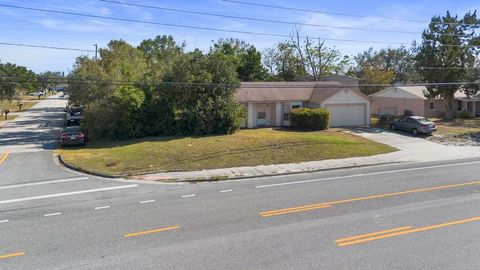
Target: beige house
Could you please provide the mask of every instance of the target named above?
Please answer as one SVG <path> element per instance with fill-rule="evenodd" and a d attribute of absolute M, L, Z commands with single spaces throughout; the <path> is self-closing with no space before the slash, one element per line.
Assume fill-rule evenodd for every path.
<path fill-rule="evenodd" d="M 329 82 L 246 82 L 242 83 L 235 96 L 238 102 L 244 105 L 247 111 L 247 118 L 243 126 L 248 128 L 263 127 L 271 127 L 290 126 L 290 119 L 289 114 L 290 110 L 303 107 L 310 108 L 326 108 L 330 113 L 330 127 L 351 126 L 359 126 L 370 125 L 370 98 L 355 89 L 349 88 L 338 82 Z"/>
<path fill-rule="evenodd" d="M 406 110 L 410 110 L 415 115 L 427 117 L 441 117 L 445 112 L 445 104 L 443 99 L 429 99 L 424 96 L 427 91 L 426 86 L 394 86 L 370 95 L 372 99 L 372 113 L 379 115 L 387 114 L 392 115 L 403 115 Z M 457 112 L 468 111 L 474 115 L 478 114 L 476 110 L 480 111 L 480 100 L 480 95 L 470 98 L 460 91 L 455 94 L 455 98 L 457 101 Z"/>

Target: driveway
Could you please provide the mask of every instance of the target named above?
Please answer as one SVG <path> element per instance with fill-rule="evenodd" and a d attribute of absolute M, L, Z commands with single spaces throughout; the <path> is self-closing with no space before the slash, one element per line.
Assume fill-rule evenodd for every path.
<path fill-rule="evenodd" d="M 409 161 L 424 162 L 445 160 L 469 158 L 476 157 L 480 157 L 480 147 L 472 146 L 462 146 L 444 145 L 427 140 L 425 136 L 414 136 L 410 134 L 401 132 L 394 132 L 387 130 L 376 128 L 359 128 L 349 130 L 348 132 L 374 141 L 392 146 L 400 150 L 395 155 L 399 156 L 398 161 Z"/>

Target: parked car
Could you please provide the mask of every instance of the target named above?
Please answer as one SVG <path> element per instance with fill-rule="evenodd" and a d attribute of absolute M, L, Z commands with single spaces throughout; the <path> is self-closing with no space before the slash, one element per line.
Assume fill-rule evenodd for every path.
<path fill-rule="evenodd" d="M 86 144 L 87 138 L 85 134 L 82 130 L 80 126 L 69 126 L 64 129 L 61 135 L 60 142 L 61 142 L 61 146 L 72 145 L 80 145 L 84 146 Z"/>
<path fill-rule="evenodd" d="M 406 117 L 403 117 L 399 119 L 395 119 L 390 125 L 391 130 L 401 130 L 411 132 L 415 135 L 420 134 L 430 134 L 438 129 L 437 128 L 436 124 L 432 121 L 424 117 L 418 116 L 410 116 Z"/>
<path fill-rule="evenodd" d="M 29 96 L 38 96 L 36 97 L 40 96 L 43 96 L 43 92 L 33 92 L 29 93 Z"/>

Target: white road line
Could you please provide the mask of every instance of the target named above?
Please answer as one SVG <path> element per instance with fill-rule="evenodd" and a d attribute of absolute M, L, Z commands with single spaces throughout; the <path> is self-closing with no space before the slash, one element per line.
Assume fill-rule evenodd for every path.
<path fill-rule="evenodd" d="M 21 202 L 37 200 L 53 198 L 69 196 L 84 194 L 98 192 L 109 191 L 123 189 L 138 187 L 137 183 L 131 185 L 126 185 L 118 186 L 103 188 L 84 190 L 71 192 L 61 193 L 46 195 L 22 198 L 0 201 L 0 204 L 4 204 Z"/>
<path fill-rule="evenodd" d="M 188 194 L 190 195 L 186 195 L 180 196 L 183 198 L 194 197 L 197 195 L 193 194 Z"/>
<path fill-rule="evenodd" d="M 94 210 L 96 210 L 107 209 L 111 207 L 111 206 L 108 205 L 106 206 L 95 207 Z"/>
<path fill-rule="evenodd" d="M 140 204 L 152 203 L 156 201 L 154 200 L 148 200 L 144 201 L 140 201 Z"/>
<path fill-rule="evenodd" d="M 219 192 L 221 193 L 232 192 L 232 190 L 223 190 L 221 191 Z"/>
<path fill-rule="evenodd" d="M 84 180 L 88 180 L 90 178 L 86 177 L 76 177 L 78 178 L 74 178 L 55 180 L 47 181 L 35 182 L 23 184 L 8 185 L 4 186 L 0 186 L 0 190 L 10 189 L 24 187 L 41 185 L 58 183 L 67 182 Z"/>
<path fill-rule="evenodd" d="M 343 176 L 331 177 L 319 179 L 306 180 L 300 181 L 288 182 L 273 184 L 256 186 L 257 189 L 274 187 L 290 185 L 301 184 L 316 182 L 326 181 L 331 180 L 349 178 L 353 178 L 363 176 L 369 176 L 402 172 L 421 170 L 440 168 L 444 168 L 458 166 L 470 165 L 475 164 L 479 164 L 480 161 L 476 161 L 472 162 L 468 162 L 452 164 L 429 166 L 413 168 L 406 169 L 402 169 L 386 171 L 370 173 L 358 174 Z"/>
<path fill-rule="evenodd" d="M 0 220 L 0 223 L 5 223 L 9 222 L 9 220 Z"/>
<path fill-rule="evenodd" d="M 45 214 L 44 217 L 47 217 L 60 215 L 63 213 L 60 212 L 55 212 L 57 213 L 53 213 Z"/>

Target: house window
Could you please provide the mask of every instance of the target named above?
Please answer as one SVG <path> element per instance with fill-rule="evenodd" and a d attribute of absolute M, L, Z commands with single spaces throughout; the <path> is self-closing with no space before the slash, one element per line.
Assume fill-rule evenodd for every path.
<path fill-rule="evenodd" d="M 261 111 L 263 112 L 258 112 L 257 117 L 257 119 L 261 120 L 265 120 L 266 118 L 266 112 Z"/>
<path fill-rule="evenodd" d="M 284 103 L 283 106 L 283 119 L 284 121 L 288 121 L 289 120 L 290 104 L 286 103 Z"/>
<path fill-rule="evenodd" d="M 462 102 L 463 101 L 459 100 L 457 102 L 457 111 L 461 111 L 462 109 Z"/>
<path fill-rule="evenodd" d="M 471 105 L 470 107 L 470 102 L 467 102 L 467 110 L 470 111 Z"/>
<path fill-rule="evenodd" d="M 435 108 L 434 103 L 435 102 L 431 101 L 430 100 L 429 105 L 430 110 L 434 110 Z"/>
<path fill-rule="evenodd" d="M 292 109 L 296 109 L 302 107 L 299 105 L 292 105 Z"/>

